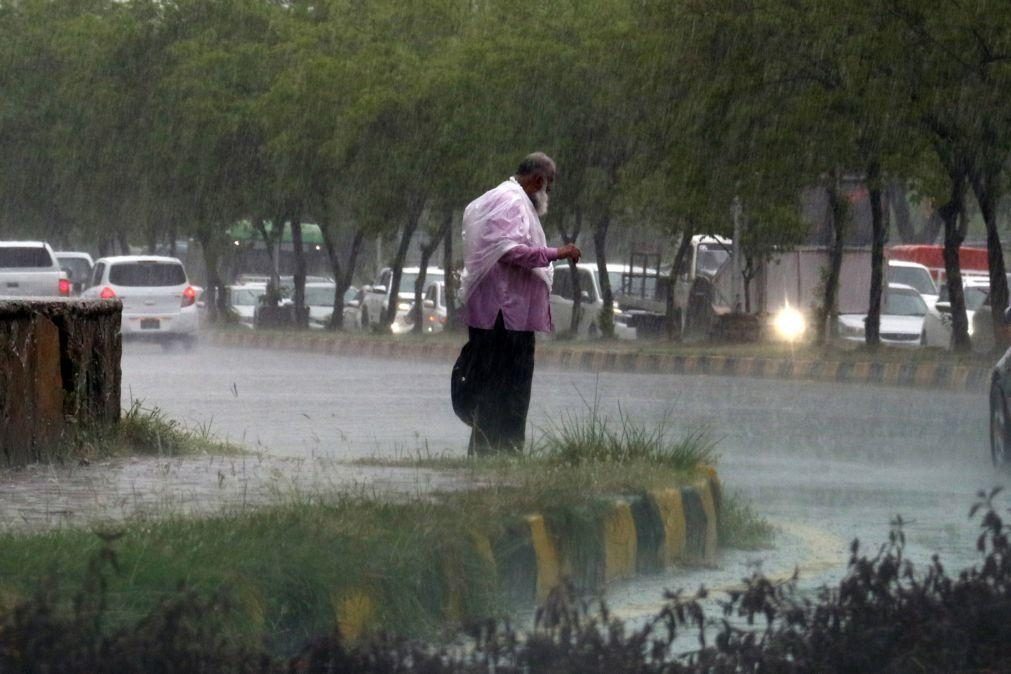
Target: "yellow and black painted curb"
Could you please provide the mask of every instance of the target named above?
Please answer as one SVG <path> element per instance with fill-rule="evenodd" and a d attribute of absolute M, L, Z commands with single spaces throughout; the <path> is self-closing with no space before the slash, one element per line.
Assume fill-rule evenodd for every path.
<path fill-rule="evenodd" d="M 720 483 L 715 469 L 705 468 L 703 475 L 691 484 L 635 496 L 617 497 L 600 501 L 581 527 L 559 519 L 558 513 L 531 513 L 510 523 L 493 538 L 473 532 L 463 534 L 490 576 L 496 577 L 499 590 L 514 606 L 525 608 L 543 603 L 552 591 L 568 581 L 581 591 L 596 592 L 613 582 L 660 571 L 678 564 L 693 565 L 714 563 L 717 551 L 717 527 L 721 498 Z M 353 640 L 375 629 L 381 612 L 370 593 L 356 589 L 331 598 L 341 634 Z M 448 622 L 460 621 L 469 592 L 465 573 L 447 563 L 442 570 L 442 612 Z"/>
<path fill-rule="evenodd" d="M 865 384 L 959 391 L 983 391 L 989 382 L 990 368 L 946 363 L 853 362 L 711 355 L 685 355 L 620 352 L 593 349 L 551 348 L 538 353 L 538 363 L 594 372 L 613 372 L 740 377 Z M 209 343 L 222 346 L 293 350 L 337 355 L 453 362 L 461 346 L 444 342 L 395 341 L 353 337 L 336 339 L 328 335 L 293 336 L 282 332 L 256 331 L 216 331 L 207 333 L 205 338 Z"/>
<path fill-rule="evenodd" d="M 490 544 L 501 586 L 514 599 L 541 602 L 566 578 L 586 590 L 597 590 L 613 582 L 663 570 L 677 564 L 707 564 L 715 562 L 721 489 L 716 470 L 707 469 L 706 475 L 690 485 L 653 491 L 643 495 L 617 497 L 602 503 L 592 518 L 594 531 L 575 533 L 579 526 L 565 526 L 542 513 L 530 514 Z"/>

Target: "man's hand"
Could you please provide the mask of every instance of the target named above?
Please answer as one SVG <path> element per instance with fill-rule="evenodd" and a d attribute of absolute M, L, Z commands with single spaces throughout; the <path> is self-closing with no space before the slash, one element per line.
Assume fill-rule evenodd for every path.
<path fill-rule="evenodd" d="M 567 244 L 557 248 L 558 259 L 567 259 L 571 260 L 575 263 L 578 263 L 581 257 L 581 252 L 579 248 L 572 244 Z"/>

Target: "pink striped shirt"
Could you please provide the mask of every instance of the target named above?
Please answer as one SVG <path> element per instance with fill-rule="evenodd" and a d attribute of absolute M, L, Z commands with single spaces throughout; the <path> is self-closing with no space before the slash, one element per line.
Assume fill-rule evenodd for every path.
<path fill-rule="evenodd" d="M 530 271 L 535 268 L 548 266 L 557 259 L 557 248 L 518 245 L 505 253 L 474 289 L 466 304 L 465 316 L 468 326 L 484 329 L 493 329 L 499 310 L 503 315 L 506 330 L 549 332 L 553 330 L 548 289 L 543 280 Z"/>

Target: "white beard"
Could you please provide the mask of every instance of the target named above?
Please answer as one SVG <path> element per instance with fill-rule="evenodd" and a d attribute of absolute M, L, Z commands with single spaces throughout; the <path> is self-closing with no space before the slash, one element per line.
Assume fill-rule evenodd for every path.
<path fill-rule="evenodd" d="M 537 213 L 539 217 L 543 217 L 548 213 L 549 207 L 549 196 L 544 186 L 541 190 L 533 194 L 532 199 Z"/>

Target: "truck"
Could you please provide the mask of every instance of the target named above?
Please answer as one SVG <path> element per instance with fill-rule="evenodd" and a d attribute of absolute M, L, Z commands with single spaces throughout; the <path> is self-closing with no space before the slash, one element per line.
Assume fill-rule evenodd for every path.
<path fill-rule="evenodd" d="M 71 294 L 71 283 L 66 272 L 61 269 L 50 246 L 46 242 L 36 241 L 0 241 L 0 297 L 40 297 L 59 296 L 66 297 Z"/>
<path fill-rule="evenodd" d="M 733 242 L 729 238 L 711 235 L 696 235 L 691 238 L 683 263 L 675 275 L 673 306 L 682 337 L 697 338 L 707 335 L 716 316 L 744 307 L 743 282 L 734 283 Z M 800 246 L 773 255 L 761 265 L 749 284 L 752 312 L 775 313 L 787 305 L 807 314 L 820 304 L 830 257 L 829 248 L 820 246 Z M 660 255 L 633 254 L 622 275 L 621 291 L 615 294 L 640 336 L 661 334 L 672 277 L 670 266 L 660 266 Z M 837 313 L 866 313 L 869 301 L 871 253 L 868 247 L 845 247 L 843 254 L 837 298 Z"/>

